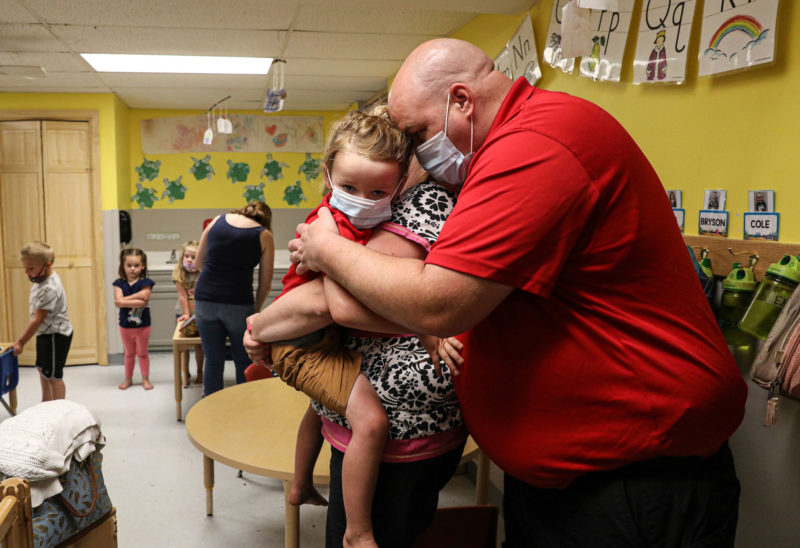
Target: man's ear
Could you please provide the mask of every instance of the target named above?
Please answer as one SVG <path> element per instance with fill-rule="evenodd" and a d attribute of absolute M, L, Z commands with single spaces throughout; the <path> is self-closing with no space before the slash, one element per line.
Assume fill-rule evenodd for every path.
<path fill-rule="evenodd" d="M 474 103 L 471 91 L 465 84 L 455 83 L 450 87 L 449 91 L 451 95 L 451 103 L 456 104 L 459 109 L 461 109 L 465 116 L 471 116 L 474 109 Z"/>

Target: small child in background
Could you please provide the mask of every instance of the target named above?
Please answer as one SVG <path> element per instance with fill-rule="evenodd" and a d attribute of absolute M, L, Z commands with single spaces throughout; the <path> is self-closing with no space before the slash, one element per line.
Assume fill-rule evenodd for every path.
<path fill-rule="evenodd" d="M 196 282 L 199 276 L 199 271 L 195 265 L 196 256 L 199 243 L 192 240 L 183 244 L 178 262 L 174 268 L 172 278 L 175 283 L 178 294 L 178 301 L 176 305 L 176 315 L 178 324 L 182 323 L 194 315 L 194 293 Z M 197 367 L 197 372 L 194 384 L 203 386 L 203 370 L 204 356 L 201 344 L 194 345 L 194 350 Z M 190 375 L 187 364 L 182 372 L 184 389 L 189 386 Z"/>
<path fill-rule="evenodd" d="M 149 379 L 149 358 L 148 349 L 151 321 L 148 303 L 154 282 L 147 277 L 147 258 L 142 250 L 134 248 L 121 250 L 118 273 L 119 278 L 113 282 L 116 307 L 120 308 L 119 321 L 121 335 L 125 352 L 125 380 L 119 385 L 119 389 L 124 390 L 131 386 L 135 360 L 138 356 L 143 388 L 150 391 L 153 387 Z"/>
<path fill-rule="evenodd" d="M 35 241 L 25 245 L 20 252 L 20 258 L 27 276 L 33 284 L 29 294 L 30 323 L 25 330 L 13 344 L 13 353 L 17 356 L 22 353 L 24 346 L 32 336 L 36 333 L 36 365 L 39 372 L 42 391 L 42 402 L 65 398 L 65 385 L 63 379 L 63 370 L 70 347 L 73 333 L 73 328 L 67 314 L 67 304 L 65 292 L 59 276 L 52 269 L 54 253 L 51 247 L 43 242 Z"/>

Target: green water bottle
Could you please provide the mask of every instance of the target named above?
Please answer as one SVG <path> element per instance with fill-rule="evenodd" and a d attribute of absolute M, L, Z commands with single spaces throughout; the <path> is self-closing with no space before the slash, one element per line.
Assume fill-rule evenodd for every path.
<path fill-rule="evenodd" d="M 769 332 L 781 311 L 800 281 L 800 261 L 790 255 L 786 255 L 778 262 L 770 265 L 747 310 L 738 325 L 739 329 L 755 336 L 763 340 L 767 338 Z"/>
<path fill-rule="evenodd" d="M 733 268 L 729 274 L 723 281 L 723 286 L 719 316 L 719 323 L 726 341 L 730 346 L 743 347 L 751 345 L 755 342 L 755 338 L 750 334 L 742 331 L 738 328 L 738 323 L 743 317 L 752 299 L 757 286 L 752 268 L 744 268 L 738 263 L 734 263 Z"/>

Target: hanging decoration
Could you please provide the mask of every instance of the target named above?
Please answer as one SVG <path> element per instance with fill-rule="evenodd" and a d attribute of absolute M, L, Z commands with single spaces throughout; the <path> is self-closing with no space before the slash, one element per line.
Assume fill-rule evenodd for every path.
<path fill-rule="evenodd" d="M 495 68 L 515 80 L 523 75 L 533 86 L 541 77 L 541 73 L 530 14 L 527 14 L 525 18 L 504 48 L 495 59 Z"/>
<path fill-rule="evenodd" d="M 574 69 L 575 57 L 564 57 L 562 53 L 562 10 L 567 1 L 563 0 L 554 0 L 547 33 L 546 44 L 543 54 L 544 61 L 554 68 L 559 68 L 564 72 L 571 75 Z"/>
<path fill-rule="evenodd" d="M 705 2 L 699 52 L 699 75 L 704 76 L 742 69 L 774 61 L 775 45 L 775 34 L 778 5 L 778 0 L 751 0 L 747 2 Z"/>
<path fill-rule="evenodd" d="M 685 0 L 678 2 L 667 0 L 654 0 L 643 4 L 639 26 L 639 31 L 633 69 L 633 84 L 650 83 L 684 83 L 686 74 L 686 61 L 695 8 L 695 0 Z"/>
<path fill-rule="evenodd" d="M 630 29 L 634 0 L 619 0 L 620 11 L 592 10 L 591 17 L 591 53 L 581 58 L 580 71 L 581 76 L 590 77 L 595 80 L 619 82 L 620 78 L 621 67 L 628 33 Z"/>
<path fill-rule="evenodd" d="M 284 101 L 287 96 L 284 77 L 286 61 L 283 59 L 275 59 L 272 64 L 271 68 L 272 74 L 272 86 L 266 92 L 266 97 L 263 109 L 267 113 L 277 112 L 283 109 Z"/>

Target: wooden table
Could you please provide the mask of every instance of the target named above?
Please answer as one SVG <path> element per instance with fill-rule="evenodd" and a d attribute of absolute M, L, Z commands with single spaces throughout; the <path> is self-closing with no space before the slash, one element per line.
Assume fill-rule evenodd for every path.
<path fill-rule="evenodd" d="M 2 402 L 3 406 L 7 408 L 11 415 L 15 415 L 17 407 L 17 398 L 16 387 L 8 392 L 9 398 L 8 404 L 7 405 L 3 399 Z M 5 349 L 3 350 L 10 348 L 13 344 L 13 342 L 0 342 L 0 348 Z"/>
<path fill-rule="evenodd" d="M 286 497 L 289 491 L 294 469 L 294 458 L 297 429 L 309 403 L 308 397 L 274 378 L 240 384 L 222 390 L 202 399 L 191 408 L 186 418 L 187 433 L 191 442 L 204 456 L 204 479 L 207 515 L 213 515 L 214 460 L 234 468 L 255 474 L 282 480 Z M 476 491 L 476 504 L 485 504 L 488 478 L 488 460 L 470 437 L 464 450 L 462 463 L 479 458 Z M 299 547 L 299 507 L 285 501 L 285 547 L 295 548 Z M 329 477 L 330 445 L 325 443 L 314 470 L 314 483 L 328 484 Z"/>
<path fill-rule="evenodd" d="M 181 375 L 182 367 L 188 367 L 190 352 L 196 345 L 200 345 L 201 341 L 200 337 L 185 337 L 180 333 L 179 324 L 176 324 L 172 339 L 173 348 L 174 376 L 174 386 L 177 417 L 178 422 L 182 420 L 182 377 Z"/>

